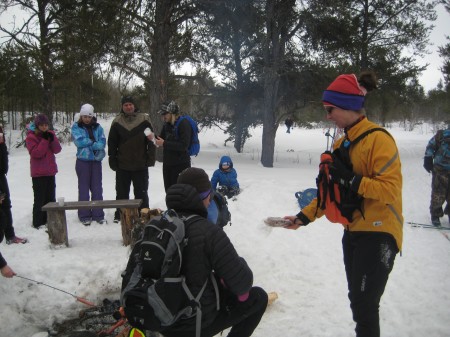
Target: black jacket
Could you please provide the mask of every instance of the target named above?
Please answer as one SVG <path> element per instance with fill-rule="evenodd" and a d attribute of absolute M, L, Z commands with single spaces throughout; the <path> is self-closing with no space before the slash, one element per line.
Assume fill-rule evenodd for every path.
<path fill-rule="evenodd" d="M 147 115 L 143 113 L 136 112 L 128 115 L 122 111 L 112 122 L 108 138 L 108 150 L 109 162 L 111 169 L 115 170 L 120 169 L 130 171 L 136 171 L 145 169 L 155 164 L 155 152 L 156 148 L 152 142 L 148 140 L 144 133 L 144 129 L 149 128 L 153 131 L 153 127 Z"/>
<path fill-rule="evenodd" d="M 188 148 L 190 144 L 192 135 L 192 129 L 190 124 L 187 119 L 183 119 L 178 126 L 178 138 L 175 132 L 175 126 L 170 123 L 164 123 L 162 131 L 160 137 L 164 139 L 163 152 L 163 165 L 174 166 L 187 163 L 190 163 L 190 157 L 188 152 Z"/>

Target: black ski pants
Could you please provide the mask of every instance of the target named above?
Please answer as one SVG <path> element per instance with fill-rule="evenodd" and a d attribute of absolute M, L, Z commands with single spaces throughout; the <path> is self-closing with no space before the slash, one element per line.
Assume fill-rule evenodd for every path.
<path fill-rule="evenodd" d="M 191 161 L 177 165 L 171 165 L 163 164 L 163 176 L 165 191 L 167 192 L 168 188 L 173 185 L 177 183 L 177 180 L 179 175 L 184 169 L 192 167 L 191 166 Z"/>
<path fill-rule="evenodd" d="M 148 168 L 144 168 L 146 169 L 135 171 L 131 171 L 127 170 L 117 169 L 116 174 L 116 200 L 125 199 L 129 199 L 131 183 L 133 184 L 133 187 L 135 199 L 143 199 L 140 209 L 149 207 L 148 186 L 149 188 L 149 177 Z M 120 220 L 120 211 L 118 208 L 116 211 L 116 217 Z"/>
<path fill-rule="evenodd" d="M 389 275 L 393 268 L 395 257 L 398 252 L 398 249 L 394 238 L 390 235 L 385 233 L 371 232 L 355 232 L 345 231 L 342 239 L 344 262 L 348 285 L 350 304 L 356 326 L 355 330 L 357 337 L 380 337 L 379 314 L 379 304 L 387 283 Z"/>
<path fill-rule="evenodd" d="M 13 221 L 11 209 L 12 206 L 10 196 L 10 192 L 6 176 L 5 174 L 0 174 L 0 191 L 5 194 L 4 199 L 1 205 L 1 209 L 4 214 L 5 219 L 5 225 L 4 234 L 6 239 L 11 239 L 15 237 L 15 233 L 13 225 Z"/>
<path fill-rule="evenodd" d="M 41 177 L 33 177 L 32 180 L 34 196 L 33 213 L 33 227 L 38 228 L 43 225 L 47 224 L 47 212 L 42 211 L 42 207 L 49 202 L 55 202 L 55 193 L 56 187 L 55 176 L 43 176 Z"/>
<path fill-rule="evenodd" d="M 261 288 L 257 287 L 253 287 L 250 291 L 248 300 L 244 302 L 240 302 L 231 309 L 222 308 L 214 321 L 209 326 L 202 328 L 201 337 L 211 337 L 216 335 L 227 328 L 232 327 L 227 336 L 230 337 L 247 337 L 251 336 L 258 325 L 267 307 L 268 299 L 267 293 Z M 162 333 L 166 337 L 195 337 L 195 331 L 172 331 L 167 330 Z"/>

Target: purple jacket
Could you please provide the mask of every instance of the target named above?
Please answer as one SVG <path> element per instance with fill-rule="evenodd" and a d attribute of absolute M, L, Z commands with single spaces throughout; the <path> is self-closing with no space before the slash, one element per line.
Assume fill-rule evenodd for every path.
<path fill-rule="evenodd" d="M 31 177 L 51 176 L 55 176 L 58 171 L 55 155 L 60 152 L 62 148 L 58 139 L 53 130 L 48 130 L 48 132 L 53 134 L 53 141 L 50 141 L 43 138 L 41 132 L 36 132 L 30 129 L 27 133 L 26 142 L 26 146 L 30 155 Z"/>

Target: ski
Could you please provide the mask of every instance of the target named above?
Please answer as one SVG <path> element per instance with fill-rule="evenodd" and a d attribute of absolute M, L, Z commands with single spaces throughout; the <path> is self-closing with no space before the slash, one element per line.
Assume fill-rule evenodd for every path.
<path fill-rule="evenodd" d="M 411 225 L 411 227 L 427 228 L 439 230 L 450 230 L 450 227 L 436 226 L 435 226 L 431 224 L 420 223 L 408 221 L 406 223 Z"/>

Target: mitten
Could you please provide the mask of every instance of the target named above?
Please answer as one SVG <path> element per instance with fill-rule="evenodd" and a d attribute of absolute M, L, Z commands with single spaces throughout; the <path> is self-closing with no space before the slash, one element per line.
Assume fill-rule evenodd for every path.
<path fill-rule="evenodd" d="M 50 132 L 47 132 L 48 135 L 48 139 L 51 143 L 54 139 L 54 134 Z"/>
<path fill-rule="evenodd" d="M 425 156 L 424 158 L 424 162 L 423 166 L 428 173 L 430 173 L 433 169 L 433 157 L 429 156 Z"/>
<path fill-rule="evenodd" d="M 42 137 L 47 140 L 49 140 L 49 133 L 50 132 L 46 131 L 42 133 Z"/>
<path fill-rule="evenodd" d="M 356 175 L 353 171 L 349 170 L 341 160 L 334 156 L 333 161 L 330 165 L 330 174 L 333 181 L 347 187 L 356 192 L 358 192 L 359 186 L 362 179 L 362 175 Z"/>

